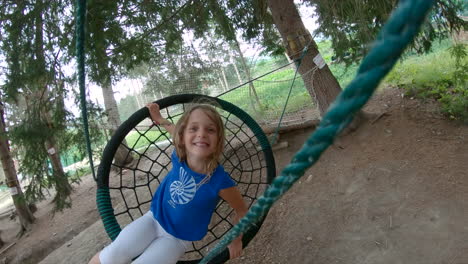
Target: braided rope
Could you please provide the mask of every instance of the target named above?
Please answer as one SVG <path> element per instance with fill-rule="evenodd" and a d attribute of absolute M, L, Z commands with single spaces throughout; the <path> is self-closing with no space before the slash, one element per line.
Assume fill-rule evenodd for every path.
<path fill-rule="evenodd" d="M 200 264 L 206 264 L 233 240 L 246 230 L 265 214 L 278 199 L 303 175 L 305 171 L 315 163 L 326 148 L 331 145 L 334 139 L 352 120 L 355 113 L 359 111 L 371 96 L 381 80 L 392 68 L 408 44 L 413 40 L 425 18 L 427 13 L 432 5 L 433 0 L 401 0 L 399 6 L 392 14 L 389 20 L 380 33 L 371 51 L 363 60 L 355 78 L 337 98 L 331 106 L 314 133 L 309 137 L 301 149 L 296 153 L 291 162 L 274 181 L 237 225 L 233 227 L 213 249 L 201 260 Z"/>
<path fill-rule="evenodd" d="M 85 33 L 85 27 L 84 25 L 86 17 L 86 0 L 77 0 L 76 3 L 76 42 L 76 52 L 78 73 L 78 77 L 80 93 L 80 101 L 84 133 L 86 140 L 86 144 L 90 166 L 94 180 L 96 177 L 94 169 L 91 146 L 89 129 L 88 122 L 86 101 L 85 94 L 86 96 L 85 85 L 85 55 L 84 51 Z"/>

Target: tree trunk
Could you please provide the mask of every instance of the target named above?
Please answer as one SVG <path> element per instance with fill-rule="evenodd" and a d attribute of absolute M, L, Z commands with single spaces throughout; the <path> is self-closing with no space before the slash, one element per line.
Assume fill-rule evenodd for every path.
<path fill-rule="evenodd" d="M 249 93 L 251 100 L 255 99 L 256 103 L 261 107 L 261 105 L 257 94 L 254 86 L 252 80 L 249 67 L 248 67 L 244 57 L 241 48 L 240 50 L 240 45 L 236 38 L 234 40 L 234 44 L 235 48 L 238 53 L 239 54 L 242 66 L 243 67 L 246 74 L 246 76 L 249 82 Z M 256 111 L 255 107 L 254 102 L 252 102 L 252 106 L 254 111 Z"/>
<path fill-rule="evenodd" d="M 54 139 L 53 138 L 49 138 L 44 141 L 44 146 L 47 152 L 52 166 L 53 174 L 55 178 L 56 182 L 56 195 L 54 199 L 53 198 L 54 202 L 59 201 L 59 204 L 61 204 L 71 195 L 72 188 L 67 178 L 60 160 L 59 149 Z"/>
<path fill-rule="evenodd" d="M 5 176 L 5 178 L 7 185 L 10 189 L 15 208 L 20 221 L 21 230 L 20 234 L 29 229 L 30 225 L 36 220 L 29 208 L 26 201 L 17 177 L 16 171 L 13 160 L 10 154 L 9 142 L 6 135 L 6 127 L 4 119 L 4 111 L 2 103 L 0 101 L 0 157 Z"/>
<path fill-rule="evenodd" d="M 116 101 L 114 97 L 114 93 L 110 81 L 107 81 L 102 87 L 102 92 L 104 101 L 105 109 L 107 115 L 108 123 L 111 128 L 112 133 L 115 132 L 116 128 L 120 126 L 121 122 L 120 119 L 117 105 Z"/>
<path fill-rule="evenodd" d="M 304 81 L 306 88 L 311 96 L 317 102 L 321 116 L 325 113 L 329 106 L 341 91 L 340 85 L 329 69 L 327 65 L 317 69 L 313 75 L 311 71 L 316 65 L 313 60 L 319 53 L 317 45 L 308 32 L 303 23 L 293 0 L 269 0 L 268 5 L 270 9 L 276 26 L 280 33 L 284 43 L 287 48 L 289 56 L 293 59 L 297 59 L 301 56 L 301 52 L 304 47 L 309 44 L 308 52 L 304 57 L 298 71 L 301 75 Z"/>
<path fill-rule="evenodd" d="M 56 193 L 53 201 L 56 205 L 59 210 L 69 205 L 69 197 L 72 191 L 72 188 L 64 171 L 63 166 L 60 159 L 60 152 L 55 139 L 55 136 L 49 136 L 44 139 L 44 147 L 51 163 L 52 167 Z M 46 110 L 44 104 L 40 113 L 41 119 L 45 121 L 47 126 L 53 130 L 54 122 L 51 117 L 53 115 L 48 111 Z M 50 93 L 46 85 L 43 93 L 39 90 L 34 93 L 32 97 L 39 98 L 42 96 L 44 98 L 51 98 Z M 59 101 L 64 99 L 59 95 L 56 100 L 57 100 L 57 111 L 65 111 L 64 106 L 64 102 Z M 43 101 L 45 102 L 50 101 L 47 99 Z"/>
<path fill-rule="evenodd" d="M 308 45 L 308 51 L 302 60 L 298 70 L 302 77 L 307 90 L 313 99 L 314 98 L 319 108 L 320 115 L 323 116 L 330 105 L 341 92 L 341 88 L 337 80 L 329 69 L 328 65 L 320 63 L 320 59 L 318 47 L 303 23 L 293 0 L 269 0 L 268 5 L 272 14 L 274 22 L 279 31 L 284 42 L 290 57 L 294 60 L 298 59 L 302 54 L 303 48 Z M 360 125 L 368 119 L 368 115 L 361 111 L 354 115 L 353 121 L 345 130 L 343 134 L 356 130 Z M 314 58 L 318 58 L 318 63 L 314 63 Z M 317 66 L 316 70 L 313 69 Z"/>
<path fill-rule="evenodd" d="M 139 85 L 137 80 L 133 79 L 129 79 L 130 83 L 131 81 L 131 86 L 136 100 L 138 109 L 139 109 L 146 105 L 146 99 L 140 89 L 138 85 Z"/>
<path fill-rule="evenodd" d="M 162 91 L 159 91 L 160 97 L 160 99 L 164 98 L 164 93 L 163 95 Z M 154 100 L 158 99 L 156 97 L 155 96 Z"/>
<path fill-rule="evenodd" d="M 226 75 L 223 67 L 221 67 L 221 71 L 224 83 L 224 87 L 226 87 L 225 91 L 227 91 L 229 89 L 229 85 L 227 81 Z"/>
<path fill-rule="evenodd" d="M 102 87 L 104 102 L 110 128 L 110 134 L 113 135 L 115 131 L 120 125 L 121 123 L 118 110 L 116 101 L 114 97 L 112 86 L 109 79 L 108 79 Z M 119 166 L 124 166 L 130 164 L 133 160 L 133 158 L 126 147 L 121 145 L 117 150 L 115 157 L 115 164 Z M 127 145 L 125 141 L 121 144 Z"/>
<path fill-rule="evenodd" d="M 242 84 L 243 81 L 242 80 L 240 73 L 236 64 L 236 62 L 234 58 L 233 58 L 231 54 L 230 55 L 231 63 L 232 63 L 236 73 L 239 83 L 240 84 Z"/>
<path fill-rule="evenodd" d="M 139 108 L 141 108 L 145 106 L 148 102 L 146 97 L 144 93 L 142 93 L 141 86 L 139 86 L 138 81 L 132 79 L 132 84 L 136 92 L 137 98 L 139 98 L 141 105 L 139 105 Z"/>
<path fill-rule="evenodd" d="M 220 84 L 222 92 L 228 91 L 227 90 L 227 88 L 226 88 L 222 79 L 222 74 L 218 74 L 220 73 L 216 74 L 218 75 L 217 77 L 218 81 Z"/>
<path fill-rule="evenodd" d="M 132 88 L 132 91 L 136 100 L 138 109 L 140 109 L 141 108 L 143 104 L 143 100 L 140 97 L 140 95 L 135 86 L 133 80 L 130 80 Z"/>

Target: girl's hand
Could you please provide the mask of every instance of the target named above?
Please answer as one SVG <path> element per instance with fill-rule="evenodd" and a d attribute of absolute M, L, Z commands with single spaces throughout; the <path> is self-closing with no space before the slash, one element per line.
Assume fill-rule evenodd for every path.
<path fill-rule="evenodd" d="M 169 134 L 173 137 L 174 135 L 175 129 L 175 125 L 170 122 L 164 118 L 162 116 L 160 112 L 160 108 L 158 104 L 154 103 L 149 103 L 145 106 L 148 108 L 150 114 L 151 120 L 152 120 L 154 124 L 164 127 Z"/>
<path fill-rule="evenodd" d="M 238 223 L 243 216 L 247 213 L 248 209 L 246 205 L 238 188 L 234 186 L 229 188 L 223 189 L 219 192 L 219 196 L 226 201 L 227 201 L 230 206 L 235 210 L 236 214 L 235 218 L 233 223 Z M 228 246 L 230 253 L 230 258 L 232 259 L 241 256 L 242 252 L 242 236 L 244 235 L 240 235 Z"/>
<path fill-rule="evenodd" d="M 230 245 L 228 245 L 228 247 L 230 254 L 230 259 L 233 259 L 238 257 L 242 255 L 242 241 L 241 237 L 239 237 L 232 241 Z"/>
<path fill-rule="evenodd" d="M 163 118 L 160 112 L 160 108 L 158 104 L 154 103 L 148 103 L 146 106 L 148 109 L 152 120 L 158 123 L 161 123 L 163 120 Z"/>

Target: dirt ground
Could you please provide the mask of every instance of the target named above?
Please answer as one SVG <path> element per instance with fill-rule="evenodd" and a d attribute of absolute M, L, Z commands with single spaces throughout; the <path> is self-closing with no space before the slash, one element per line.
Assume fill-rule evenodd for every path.
<path fill-rule="evenodd" d="M 274 205 L 260 231 L 244 252 L 243 257 L 230 263 L 383 263 L 468 264 L 468 127 L 448 120 L 441 115 L 433 102 L 422 102 L 401 96 L 401 90 L 388 89 L 376 95 L 366 107 L 367 111 L 374 114 L 371 120 L 354 132 L 342 137 L 322 155 L 321 159 Z M 38 263 L 49 254 L 75 237 L 99 218 L 95 203 L 95 184 L 89 175 L 75 189 L 73 196 L 73 207 L 52 217 L 51 212 L 52 205 L 47 201 L 40 203 L 36 214 L 37 220 L 31 232 L 19 239 L 15 238 L 18 225 L 5 214 L 0 217 L 1 236 L 6 243 L 0 250 L 0 263 Z M 274 152 L 278 168 L 283 168 L 314 130 L 310 128 L 298 130 L 281 135 L 281 141 L 287 141 L 289 146 Z M 86 263 L 91 252 L 81 262 Z"/>

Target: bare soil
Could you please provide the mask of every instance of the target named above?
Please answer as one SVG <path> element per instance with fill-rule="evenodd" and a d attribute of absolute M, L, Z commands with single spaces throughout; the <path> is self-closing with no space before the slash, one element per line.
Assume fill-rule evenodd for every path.
<path fill-rule="evenodd" d="M 468 127 L 449 120 L 440 114 L 436 104 L 430 101 L 424 102 L 402 97 L 399 89 L 388 89 L 373 98 L 366 107 L 367 112 L 373 113 L 373 117 L 356 131 L 340 138 L 325 152 L 317 163 L 274 205 L 260 231 L 244 252 L 244 256 L 230 263 L 381 263 L 468 264 Z M 49 254 L 75 237 L 99 218 L 95 203 L 95 184 L 90 176 L 85 176 L 80 185 L 74 185 L 73 207 L 52 217 L 50 201 L 41 202 L 35 215 L 37 219 L 31 231 L 19 239 L 15 237 L 18 224 L 4 213 L 0 220 L 1 236 L 6 243 L 0 250 L 0 263 L 38 263 Z M 275 155 L 278 168 L 284 168 L 313 131 L 313 127 L 281 134 L 280 142 L 288 142 L 288 147 L 276 150 Z M 86 263 L 95 252 L 87 252 L 80 263 Z M 61 247 L 62 253 L 66 264 L 67 247 Z"/>

